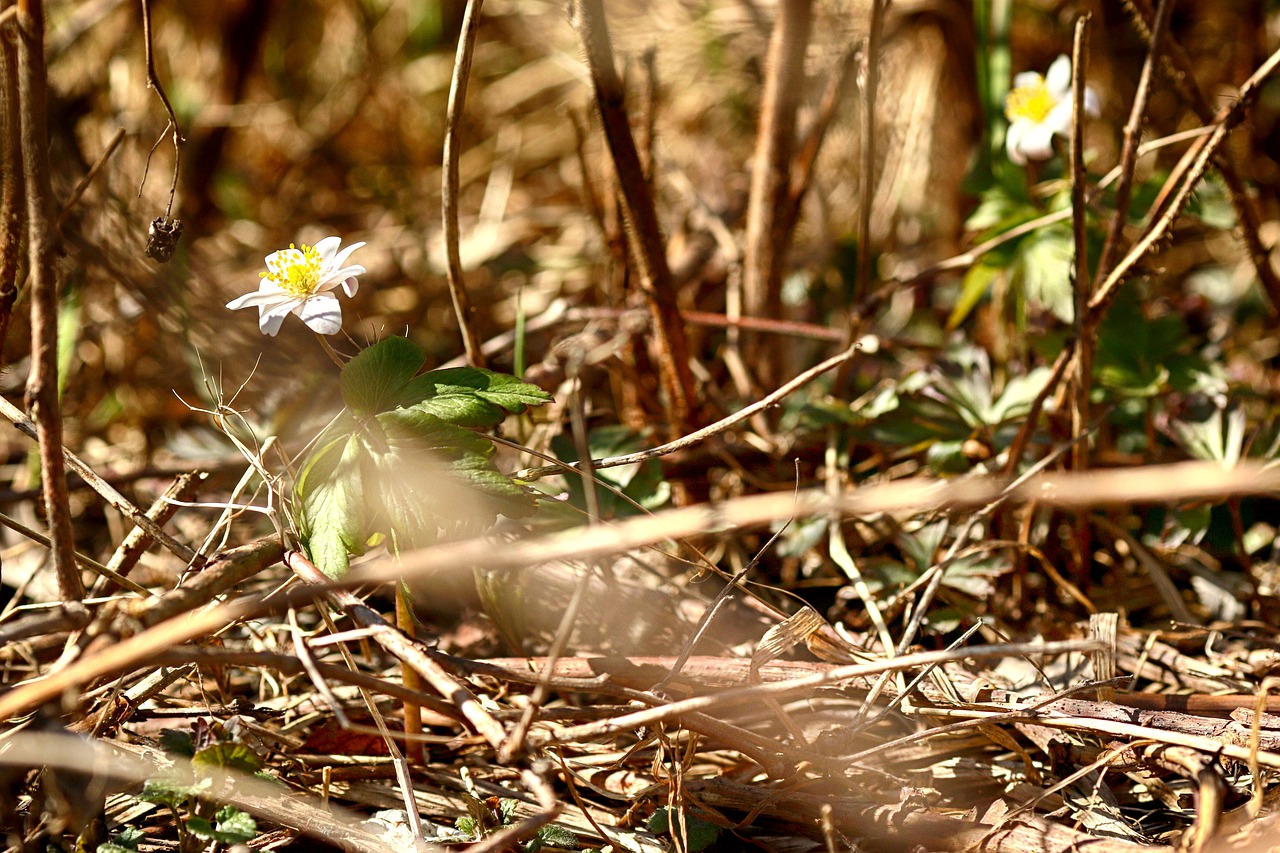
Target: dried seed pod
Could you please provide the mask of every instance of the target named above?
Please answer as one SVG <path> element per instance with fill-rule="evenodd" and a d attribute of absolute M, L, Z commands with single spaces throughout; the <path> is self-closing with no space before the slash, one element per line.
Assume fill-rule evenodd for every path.
<path fill-rule="evenodd" d="M 166 217 L 157 217 L 151 223 L 148 230 L 148 237 L 144 253 L 149 257 L 160 263 L 167 263 L 172 259 L 184 228 L 182 221 L 178 219 L 171 220 Z"/>

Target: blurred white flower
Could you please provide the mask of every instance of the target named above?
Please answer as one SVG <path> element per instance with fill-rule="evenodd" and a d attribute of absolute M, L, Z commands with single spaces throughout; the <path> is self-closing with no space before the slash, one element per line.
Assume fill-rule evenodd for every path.
<path fill-rule="evenodd" d="M 348 296 L 354 296 L 358 288 L 357 276 L 365 273 L 366 269 L 359 265 L 343 266 L 351 253 L 366 244 L 362 241 L 340 249 L 340 237 L 330 236 L 319 241 L 313 246 L 303 244 L 300 248 L 291 243 L 289 248 L 270 253 L 265 260 L 267 270 L 260 273 L 261 282 L 258 290 L 227 303 L 229 310 L 256 306 L 259 310 L 259 323 L 262 333 L 272 336 L 277 334 L 286 316 L 291 313 L 297 314 L 309 328 L 320 334 L 331 335 L 341 330 L 342 318 L 338 298 L 331 292 L 340 285 Z"/>
<path fill-rule="evenodd" d="M 1006 97 L 1005 112 L 1010 125 L 1006 134 L 1006 148 L 1009 159 L 1017 165 L 1024 165 L 1028 159 L 1043 160 L 1053 155 L 1052 138 L 1056 135 L 1069 136 L 1073 109 L 1071 59 L 1061 54 L 1052 64 L 1043 78 L 1038 72 L 1024 72 L 1015 76 L 1013 88 Z M 1098 96 L 1091 88 L 1086 87 L 1084 95 L 1085 113 L 1096 118 L 1100 112 Z"/>

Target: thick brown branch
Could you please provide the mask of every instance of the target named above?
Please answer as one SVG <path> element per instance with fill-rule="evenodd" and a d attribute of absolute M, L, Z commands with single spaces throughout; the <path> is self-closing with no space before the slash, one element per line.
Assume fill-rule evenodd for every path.
<path fill-rule="evenodd" d="M 626 110 L 622 82 L 617 73 L 601 0 L 578 0 L 574 5 L 573 21 L 583 43 L 604 130 L 618 178 L 630 252 L 651 313 L 668 418 L 668 431 L 673 437 L 684 433 L 694 420 L 695 390 L 683 324 L 650 186 L 646 181 Z"/>
<path fill-rule="evenodd" d="M 28 246 L 31 288 L 32 357 L 26 392 L 27 406 L 37 424 L 45 507 L 52 544 L 53 562 L 61 596 L 66 601 L 79 601 L 85 592 L 76 561 L 65 472 L 58 381 L 57 348 L 58 303 L 57 283 L 52 258 L 52 193 L 49 170 L 43 6 L 41 0 L 22 0 L 18 7 L 18 78 L 22 155 L 27 204 Z"/>

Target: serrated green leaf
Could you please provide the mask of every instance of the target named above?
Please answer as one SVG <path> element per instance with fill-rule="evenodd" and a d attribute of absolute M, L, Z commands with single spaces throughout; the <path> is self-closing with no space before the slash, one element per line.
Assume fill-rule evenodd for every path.
<path fill-rule="evenodd" d="M 217 813 L 217 840 L 225 844 L 234 844 L 247 842 L 257 835 L 256 821 L 247 813 L 231 806 L 225 806 Z"/>
<path fill-rule="evenodd" d="M 197 752 L 192 758 L 192 764 L 196 769 L 206 773 L 214 769 L 233 770 L 251 774 L 262 768 L 263 764 L 261 757 L 246 745 L 238 743 L 215 743 Z"/>
<path fill-rule="evenodd" d="M 577 849 L 578 845 L 576 836 L 569 830 L 554 824 L 548 824 L 540 829 L 534 839 L 545 845 L 565 849 Z"/>
<path fill-rule="evenodd" d="M 211 780 L 203 779 L 194 783 L 181 782 L 167 779 L 153 779 L 146 780 L 142 792 L 138 795 L 139 799 L 149 802 L 172 807 L 176 807 L 197 796 L 207 790 L 211 784 Z"/>
<path fill-rule="evenodd" d="M 347 407 L 356 415 L 372 415 L 395 407 L 401 399 L 406 387 L 423 364 L 425 358 L 421 349 L 406 338 L 393 336 L 365 349 L 343 367 L 340 379 L 342 396 Z"/>
<path fill-rule="evenodd" d="M 212 822 L 205 818 L 197 816 L 190 816 L 186 822 L 186 829 L 194 836 L 202 840 L 214 840 L 216 830 Z"/>
<path fill-rule="evenodd" d="M 224 844 L 234 844 L 247 842 L 257 835 L 256 822 L 248 813 L 227 805 L 218 812 L 214 822 L 199 816 L 190 816 L 186 822 L 186 828 L 193 835 L 201 840 L 214 841 Z"/>
<path fill-rule="evenodd" d="M 165 729 L 160 734 L 160 741 L 162 749 L 168 753 L 191 757 L 195 752 L 194 740 L 190 733 L 175 729 Z"/>
<path fill-rule="evenodd" d="M 1071 280 L 1075 252 L 1073 234 L 1064 225 L 1039 229 L 1020 242 L 1015 269 L 1024 294 L 1029 301 L 1046 309 L 1065 322 L 1070 322 L 1074 315 L 1074 297 Z"/>
<path fill-rule="evenodd" d="M 552 401 L 551 396 L 536 386 L 521 381 L 516 377 L 478 368 L 450 368 L 428 372 L 415 378 L 403 389 L 397 404 L 417 409 L 454 424 L 471 428 L 487 428 L 497 425 L 509 414 L 523 413 L 529 406 L 537 406 Z"/>
<path fill-rule="evenodd" d="M 345 434 L 323 446 L 308 459 L 295 485 L 295 498 L 300 508 L 300 523 L 304 545 L 316 566 L 329 577 L 338 578 L 346 574 L 349 567 L 349 554 L 361 554 L 369 534 L 361 468 L 362 446 L 356 435 Z"/>
<path fill-rule="evenodd" d="M 494 447 L 482 436 L 414 408 L 382 413 L 362 434 L 364 479 L 376 530 L 405 545 L 419 546 L 433 542 L 442 534 L 453 536 L 477 533 L 494 523 L 497 514 L 522 515 L 533 510 L 532 501 L 492 464 Z"/>

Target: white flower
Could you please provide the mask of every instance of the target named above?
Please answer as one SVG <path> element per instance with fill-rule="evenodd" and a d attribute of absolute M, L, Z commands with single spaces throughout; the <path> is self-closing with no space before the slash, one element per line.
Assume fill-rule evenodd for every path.
<path fill-rule="evenodd" d="M 343 266 L 350 254 L 366 244 L 362 241 L 340 250 L 341 238 L 332 235 L 319 241 L 313 246 L 303 244 L 300 248 L 294 246 L 271 253 L 265 260 L 267 271 L 260 273 L 261 282 L 257 292 L 246 294 L 226 304 L 230 310 L 256 306 L 259 310 L 259 323 L 262 333 L 275 337 L 288 313 L 295 313 L 315 332 L 326 335 L 336 334 L 341 328 L 342 318 L 338 298 L 331 292 L 340 285 L 348 296 L 354 296 L 359 288 L 356 276 L 366 273 L 365 267 L 358 265 Z"/>
<path fill-rule="evenodd" d="M 1015 76 L 1013 89 L 1007 94 L 1005 112 L 1010 124 L 1006 134 L 1006 148 L 1009 159 L 1017 165 L 1024 165 L 1028 159 L 1044 160 L 1053 154 L 1052 140 L 1054 135 L 1069 135 L 1071 126 L 1073 108 L 1071 59 L 1061 54 L 1052 64 L 1043 78 L 1038 72 L 1024 72 Z M 1100 113 L 1098 97 L 1092 89 L 1086 87 L 1084 97 L 1085 113 L 1095 117 Z"/>

